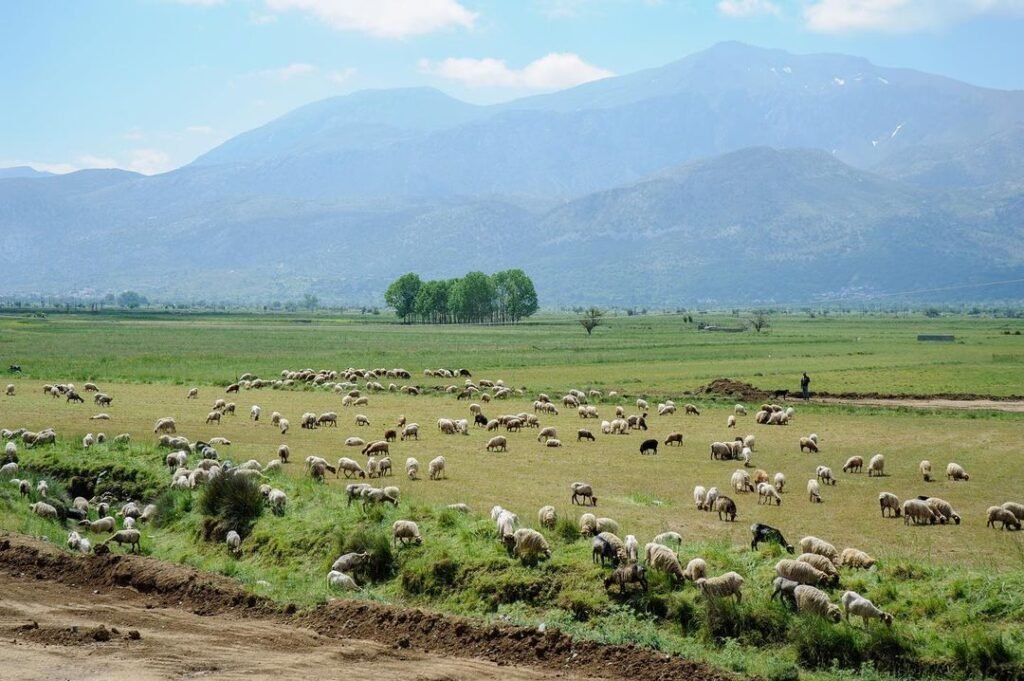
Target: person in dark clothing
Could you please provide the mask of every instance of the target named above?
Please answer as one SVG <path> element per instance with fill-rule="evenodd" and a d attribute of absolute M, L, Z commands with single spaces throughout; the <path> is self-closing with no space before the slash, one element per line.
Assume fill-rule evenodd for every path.
<path fill-rule="evenodd" d="M 803 398 L 805 401 L 809 400 L 809 389 L 810 379 L 807 373 L 804 371 L 800 384 Z"/>

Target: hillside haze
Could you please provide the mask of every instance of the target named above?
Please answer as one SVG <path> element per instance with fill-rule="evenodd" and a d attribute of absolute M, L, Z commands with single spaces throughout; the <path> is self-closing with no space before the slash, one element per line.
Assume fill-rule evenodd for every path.
<path fill-rule="evenodd" d="M 153 296 L 240 301 L 288 300 L 312 292 L 326 301 L 379 302 L 387 283 L 406 270 L 434 278 L 520 266 L 534 277 L 542 304 L 677 306 L 700 302 L 732 304 L 854 299 L 876 293 L 972 285 L 1024 277 L 1024 93 L 991 90 L 909 70 L 877 67 L 860 58 L 837 55 L 799 55 L 727 42 L 659 68 L 590 83 L 568 90 L 490 106 L 470 105 L 428 88 L 365 91 L 310 104 L 220 145 L 182 169 L 149 178 L 122 171 L 83 171 L 63 176 L 0 175 L 0 265 L 9 273 L 7 292 L 135 289 Z M 970 290 L 970 297 L 1020 297 L 1020 286 Z M 24 258 L 44 245 L 47 258 Z M 964 295 L 936 292 L 930 299 Z"/>

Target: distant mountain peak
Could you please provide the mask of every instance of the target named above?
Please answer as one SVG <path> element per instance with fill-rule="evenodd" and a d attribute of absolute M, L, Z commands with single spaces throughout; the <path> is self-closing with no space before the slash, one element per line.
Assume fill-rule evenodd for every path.
<path fill-rule="evenodd" d="M 23 178 L 36 178 L 49 177 L 55 174 L 47 171 L 40 171 L 30 166 L 19 166 L 4 168 L 0 168 L 0 179 Z"/>

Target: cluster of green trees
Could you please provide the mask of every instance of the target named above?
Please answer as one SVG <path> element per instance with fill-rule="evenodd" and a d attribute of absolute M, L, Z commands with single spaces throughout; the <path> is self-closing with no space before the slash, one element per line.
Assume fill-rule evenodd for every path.
<path fill-rule="evenodd" d="M 533 282 L 521 269 L 511 269 L 490 275 L 480 272 L 471 272 L 458 279 L 423 281 L 415 272 L 402 275 L 389 286 L 385 294 L 385 301 L 404 322 L 439 323 L 514 323 L 535 313 L 538 308 L 538 300 Z"/>

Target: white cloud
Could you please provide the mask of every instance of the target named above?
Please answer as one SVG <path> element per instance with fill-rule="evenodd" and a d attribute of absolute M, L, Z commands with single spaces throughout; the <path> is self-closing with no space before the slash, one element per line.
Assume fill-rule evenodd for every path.
<path fill-rule="evenodd" d="M 117 161 L 112 158 L 89 155 L 81 155 L 76 160 L 78 169 L 114 168 L 118 166 Z"/>
<path fill-rule="evenodd" d="M 336 84 L 342 84 L 348 81 L 357 73 L 357 69 L 353 67 L 349 67 L 341 70 L 330 72 L 327 77 Z"/>
<path fill-rule="evenodd" d="M 170 157 L 165 152 L 154 149 L 136 149 L 131 152 L 131 158 L 126 167 L 130 170 L 144 174 L 149 175 L 165 172 L 171 169 Z"/>
<path fill-rule="evenodd" d="M 574 53 L 551 53 L 532 62 L 521 69 L 510 69 L 503 60 L 491 58 L 476 59 L 470 58 L 447 58 L 435 64 L 426 59 L 419 62 L 420 70 L 438 75 L 446 79 L 457 80 L 469 87 L 523 88 L 541 90 L 561 89 L 612 76 L 613 72 L 587 63 Z"/>
<path fill-rule="evenodd" d="M 813 0 L 803 11 L 806 24 L 809 29 L 820 32 L 833 33 L 848 31 L 867 31 L 905 32 L 940 29 L 953 24 L 986 14 L 1007 15 L 1024 15 L 1024 0 Z"/>
<path fill-rule="evenodd" d="M 727 16 L 735 18 L 743 18 L 760 15 L 776 15 L 780 14 L 780 9 L 777 4 L 768 0 L 721 0 L 717 5 L 719 12 Z"/>
<path fill-rule="evenodd" d="M 138 141 L 143 140 L 145 136 L 140 128 L 135 127 L 130 129 L 123 134 L 122 138 L 128 141 Z"/>
<path fill-rule="evenodd" d="M 249 16 L 250 23 L 254 25 L 266 25 L 274 23 L 277 21 L 277 16 L 272 14 L 262 14 L 254 12 L 251 12 Z"/>
<path fill-rule="evenodd" d="M 462 6 L 458 0 L 265 0 L 269 9 L 280 12 L 294 10 L 308 13 L 334 29 L 344 31 L 357 31 L 384 38 L 399 38 L 430 33 L 451 27 L 473 28 L 478 15 Z"/>
<path fill-rule="evenodd" d="M 190 125 L 185 128 L 186 133 L 201 135 L 207 135 L 213 133 L 213 127 L 206 125 Z"/>
<path fill-rule="evenodd" d="M 258 71 L 256 75 L 266 78 L 271 78 L 285 81 L 290 80 L 296 77 L 311 73 L 316 70 L 315 66 L 304 63 L 293 63 L 283 67 Z"/>

